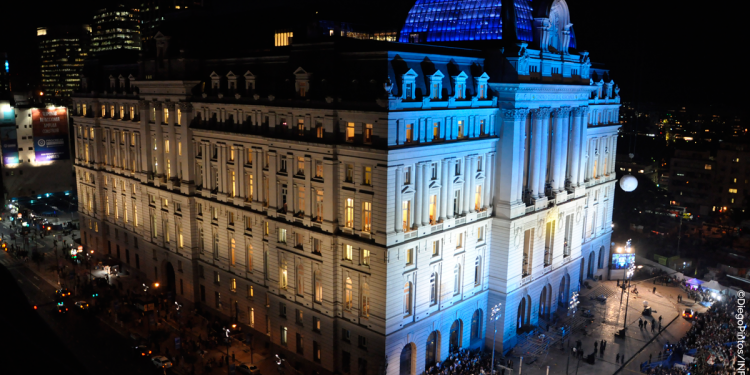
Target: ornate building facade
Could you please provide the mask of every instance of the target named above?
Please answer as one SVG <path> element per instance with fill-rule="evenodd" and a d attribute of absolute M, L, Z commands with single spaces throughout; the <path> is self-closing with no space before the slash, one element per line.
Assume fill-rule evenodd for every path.
<path fill-rule="evenodd" d="M 607 275 L 615 178 L 614 169 L 619 97 L 613 82 L 594 82 L 588 53 L 571 50 L 568 6 L 558 0 L 535 9 L 533 33 L 523 39 L 507 25 L 516 25 L 514 12 L 503 12 L 503 49 L 458 49 L 435 45 L 393 43 L 344 39 L 285 47 L 223 60 L 192 57 L 189 51 L 169 52 L 175 37 L 156 34 L 157 58 L 105 74 L 119 79 L 87 77 L 86 94 L 75 94 L 76 164 L 84 243 L 116 258 L 143 277 L 164 283 L 176 299 L 238 322 L 267 336 L 290 356 L 310 362 L 309 369 L 347 373 L 418 374 L 456 349 L 492 346 L 489 310 L 500 302 L 503 309 L 496 339 L 498 349 L 510 350 L 520 332 L 548 320 L 566 305 L 583 280 Z"/>

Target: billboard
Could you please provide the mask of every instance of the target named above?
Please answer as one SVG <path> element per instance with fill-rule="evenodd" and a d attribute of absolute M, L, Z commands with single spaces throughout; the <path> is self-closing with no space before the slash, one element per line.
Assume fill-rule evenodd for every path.
<path fill-rule="evenodd" d="M 2 150 L 3 164 L 8 165 L 16 164 L 19 162 L 19 158 L 17 138 L 17 131 L 14 124 L 13 126 L 8 126 L 0 127 L 0 146 Z"/>
<path fill-rule="evenodd" d="M 628 269 L 631 264 L 635 263 L 635 253 L 623 253 L 621 254 L 612 254 L 612 261 L 613 269 Z"/>
<path fill-rule="evenodd" d="M 32 109 L 32 120 L 35 160 L 38 161 L 44 161 L 65 160 L 69 159 L 68 132 L 68 126 L 67 109 L 63 107 L 55 108 L 36 108 Z"/>
<path fill-rule="evenodd" d="M 10 106 L 10 102 L 0 102 L 0 125 L 11 125 L 16 126 L 15 113 L 14 108 Z"/>

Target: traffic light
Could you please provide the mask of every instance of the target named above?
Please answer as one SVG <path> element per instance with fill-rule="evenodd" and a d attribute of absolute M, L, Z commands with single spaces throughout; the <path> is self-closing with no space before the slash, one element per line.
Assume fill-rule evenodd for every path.
<path fill-rule="evenodd" d="M 98 297 L 98 293 L 94 293 L 93 295 L 92 293 L 92 297 L 95 297 L 93 298 Z"/>

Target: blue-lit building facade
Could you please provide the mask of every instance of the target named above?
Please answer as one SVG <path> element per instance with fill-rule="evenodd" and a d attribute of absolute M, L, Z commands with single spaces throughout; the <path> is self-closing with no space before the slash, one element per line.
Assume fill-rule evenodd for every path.
<path fill-rule="evenodd" d="M 614 164 L 620 98 L 614 82 L 597 79 L 605 72 L 591 67 L 588 52 L 577 52 L 567 4 L 563 1 L 536 2 L 516 1 L 418 1 L 407 17 L 398 43 L 338 38 L 279 46 L 268 51 L 239 53 L 231 58 L 207 59 L 170 46 L 180 44 L 179 35 L 156 33 L 157 59 L 147 55 L 137 64 L 106 67 L 100 77 L 86 76 L 81 93 L 73 95 L 82 240 L 121 260 L 130 271 L 173 288 L 176 300 L 233 321 L 271 342 L 291 362 L 304 361 L 302 372 L 405 375 L 421 373 L 459 348 L 492 348 L 491 307 L 502 304 L 495 348 L 509 351 L 524 331 L 552 320 L 587 278 L 607 277 L 615 181 Z"/>

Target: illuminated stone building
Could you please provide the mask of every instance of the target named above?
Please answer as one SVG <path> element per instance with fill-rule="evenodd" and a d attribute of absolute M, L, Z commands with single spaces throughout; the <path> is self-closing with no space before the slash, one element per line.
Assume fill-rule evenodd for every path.
<path fill-rule="evenodd" d="M 80 198 L 83 242 L 119 259 L 134 272 L 166 284 L 179 300 L 235 321 L 269 337 L 293 361 L 307 361 L 303 371 L 384 374 L 418 374 L 456 349 L 492 346 L 489 309 L 501 302 L 503 313 L 498 328 L 497 347 L 508 351 L 527 327 L 541 324 L 566 305 L 584 278 L 607 277 L 615 178 L 615 148 L 620 97 L 614 82 L 593 82 L 588 52 L 576 51 L 566 3 L 561 0 L 541 4 L 533 11 L 526 0 L 514 0 L 504 12 L 497 6 L 480 14 L 497 14 L 495 37 L 484 45 L 471 43 L 472 33 L 450 39 L 451 47 L 465 43 L 472 48 L 448 48 L 430 36 L 439 24 L 412 25 L 412 19 L 440 20 L 442 16 L 422 17 L 414 13 L 435 8 L 420 0 L 411 11 L 401 35 L 409 44 L 339 38 L 279 47 L 261 52 L 236 52 L 236 57 L 215 59 L 172 49 L 180 35 L 155 34 L 156 52 L 137 65 L 90 80 L 106 83 L 75 97 L 78 188 Z"/>

